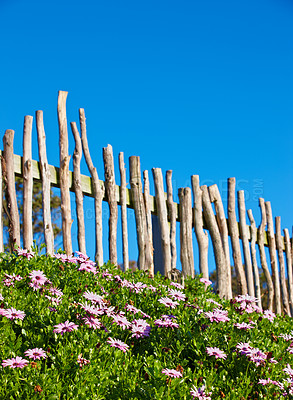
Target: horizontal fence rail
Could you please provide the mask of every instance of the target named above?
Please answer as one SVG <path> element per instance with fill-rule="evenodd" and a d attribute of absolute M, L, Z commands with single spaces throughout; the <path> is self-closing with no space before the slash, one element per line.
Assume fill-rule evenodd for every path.
<path fill-rule="evenodd" d="M 14 130 L 6 130 L 3 140 L 4 149 L 1 153 L 1 202 L 0 207 L 2 213 L 3 203 L 3 186 L 7 205 L 6 210 L 9 220 L 9 233 L 10 243 L 20 246 L 20 221 L 15 186 L 15 175 L 23 178 L 23 247 L 30 249 L 33 243 L 32 221 L 33 181 L 42 182 L 42 187 L 44 234 L 47 253 L 52 254 L 54 250 L 54 241 L 51 217 L 50 200 L 50 186 L 60 188 L 63 246 L 69 256 L 72 252 L 71 230 L 72 218 L 70 196 L 70 191 L 75 193 L 79 251 L 86 253 L 85 230 L 83 207 L 83 196 L 94 197 L 95 219 L 96 261 L 100 266 L 104 262 L 102 228 L 102 202 L 106 201 L 109 206 L 109 260 L 117 265 L 117 241 L 118 205 L 121 209 L 123 260 L 124 269 L 129 269 L 127 213 L 127 208 L 133 209 L 135 215 L 138 251 L 138 267 L 152 275 L 158 270 L 174 280 L 177 275 L 194 277 L 193 231 L 195 233 L 199 254 L 199 268 L 204 278 L 209 279 L 208 258 L 208 244 L 212 242 L 217 274 L 217 289 L 221 297 L 231 299 L 233 295 L 231 266 L 233 263 L 236 276 L 238 294 L 247 294 L 256 298 L 256 305 L 263 307 L 260 277 L 261 270 L 265 278 L 268 309 L 291 316 L 293 312 L 292 238 L 286 228 L 282 237 L 280 217 L 276 217 L 274 223 L 270 202 L 259 199 L 261 222 L 257 229 L 252 210 L 246 210 L 244 191 L 235 192 L 236 184 L 235 178 L 228 178 L 228 208 L 226 217 L 221 196 L 217 186 L 200 186 L 198 174 L 191 177 L 191 187 L 178 189 L 179 204 L 173 200 L 172 171 L 167 171 L 165 183 L 168 192 L 165 192 L 162 172 L 160 168 L 152 168 L 155 191 L 155 196 L 150 195 L 148 171 L 143 171 L 143 180 L 140 167 L 140 158 L 136 156 L 129 157 L 129 189 L 127 184 L 123 153 L 119 154 L 120 185 L 116 185 L 112 145 L 103 148 L 104 180 L 99 179 L 97 171 L 91 158 L 87 137 L 85 113 L 83 109 L 79 109 L 80 125 L 80 132 L 75 121 L 70 124 L 75 143 L 73 158 L 73 171 L 69 171 L 68 134 L 66 111 L 67 92 L 59 91 L 57 108 L 59 128 L 60 167 L 56 167 L 48 164 L 46 152 L 46 139 L 42 111 L 36 111 L 36 124 L 38 137 L 39 161 L 32 160 L 31 149 L 33 116 L 25 116 L 23 135 L 23 156 L 15 155 L 13 151 Z M 84 156 L 91 176 L 80 174 L 80 160 Z M 176 222 L 179 222 L 180 236 L 180 248 L 176 249 Z M 0 251 L 3 251 L 3 222 L 1 217 L 0 236 Z M 180 256 L 182 268 L 181 272 L 176 269 L 177 252 Z M 238 207 L 239 221 L 236 220 L 236 207 Z M 268 247 L 269 257 L 268 263 L 265 248 Z M 257 248 L 259 252 L 260 266 L 257 260 Z M 249 226 L 246 221 L 246 214 L 251 224 Z"/>

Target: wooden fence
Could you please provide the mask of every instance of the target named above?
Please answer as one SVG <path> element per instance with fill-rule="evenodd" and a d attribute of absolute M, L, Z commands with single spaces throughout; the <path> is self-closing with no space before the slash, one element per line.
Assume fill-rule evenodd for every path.
<path fill-rule="evenodd" d="M 63 245 L 67 255 L 72 254 L 71 226 L 72 222 L 70 191 L 75 193 L 79 251 L 86 253 L 85 228 L 83 204 L 83 196 L 90 196 L 94 198 L 95 215 L 95 260 L 100 265 L 104 263 L 102 228 L 102 201 L 107 201 L 109 205 L 109 258 L 112 263 L 117 264 L 117 240 L 118 204 L 121 208 L 123 263 L 125 269 L 129 269 L 127 213 L 127 207 L 134 209 L 136 226 L 139 268 L 153 275 L 156 267 L 154 260 L 157 253 L 161 252 L 164 274 L 169 277 L 176 272 L 177 249 L 176 244 L 176 222 L 180 221 L 180 257 L 183 276 L 194 276 L 193 229 L 197 240 L 199 252 L 199 267 L 204 278 L 209 279 L 208 262 L 208 244 L 211 239 L 217 272 L 218 290 L 220 297 L 232 298 L 232 285 L 230 252 L 228 236 L 230 236 L 231 252 L 236 273 L 239 293 L 257 297 L 261 308 L 261 297 L 259 273 L 259 266 L 263 270 L 267 285 L 268 299 L 268 309 L 293 315 L 292 243 L 288 229 L 284 229 L 284 236 L 281 235 L 280 217 L 275 217 L 275 229 L 272 214 L 271 204 L 260 197 L 261 224 L 257 229 L 252 211 L 247 209 L 250 225 L 246 224 L 246 211 L 244 191 L 237 191 L 237 200 L 239 223 L 236 218 L 236 178 L 228 178 L 228 209 L 226 218 L 221 197 L 217 185 L 200 186 L 198 174 L 191 177 L 191 187 L 178 189 L 179 203 L 173 202 L 172 171 L 167 171 L 166 176 L 167 193 L 165 193 L 161 168 L 152 168 L 155 190 L 155 197 L 150 195 L 148 171 L 143 171 L 143 183 L 141 178 L 140 158 L 136 156 L 129 157 L 130 189 L 126 187 L 126 173 L 123 153 L 119 153 L 120 186 L 116 186 L 112 146 L 103 147 L 104 181 L 100 180 L 89 151 L 87 139 L 85 113 L 83 109 L 79 110 L 80 133 L 75 122 L 70 123 L 75 142 L 73 158 L 73 172 L 69 171 L 68 134 L 66 111 L 67 92 L 60 91 L 58 97 L 58 107 L 60 168 L 48 164 L 46 152 L 46 140 L 42 111 L 36 111 L 36 124 L 38 140 L 39 162 L 32 160 L 32 116 L 25 116 L 23 135 L 23 157 L 14 155 L 13 148 L 14 130 L 6 130 L 3 140 L 4 148 L 1 154 L 1 211 L 4 190 L 8 207 L 10 239 L 20 247 L 20 226 L 15 187 L 15 174 L 23 177 L 23 248 L 30 249 L 33 243 L 32 220 L 32 191 L 34 179 L 42 182 L 44 234 L 47 254 L 52 254 L 54 250 L 54 240 L 50 208 L 50 185 L 60 187 Z M 90 177 L 80 174 L 80 164 L 83 153 L 90 173 Z M 3 251 L 3 228 L 1 217 L 0 236 L 0 251 Z M 159 246 L 153 239 L 159 234 L 160 240 Z M 266 255 L 265 245 L 269 248 L 269 262 Z M 259 250 L 260 266 L 258 264 L 256 254 Z"/>

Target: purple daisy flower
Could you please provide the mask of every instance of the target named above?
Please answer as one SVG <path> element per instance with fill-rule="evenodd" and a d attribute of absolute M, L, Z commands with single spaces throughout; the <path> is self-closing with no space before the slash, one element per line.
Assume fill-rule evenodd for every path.
<path fill-rule="evenodd" d="M 227 357 L 227 356 L 223 351 L 216 347 L 208 347 L 207 346 L 206 351 L 209 356 L 215 356 L 216 359 L 220 358 L 221 359 L 226 359 Z"/>
<path fill-rule="evenodd" d="M 12 320 L 15 319 L 19 319 L 23 320 L 26 314 L 23 311 L 17 310 L 15 308 L 11 308 L 3 311 L 2 315 L 3 315 L 8 318 Z"/>
<path fill-rule="evenodd" d="M 72 322 L 69 322 L 68 320 L 64 322 L 66 323 L 61 323 L 54 326 L 56 329 L 53 330 L 54 333 L 61 333 L 62 336 L 65 332 L 71 332 L 73 330 L 77 330 L 78 328 L 78 326 Z"/>
<path fill-rule="evenodd" d="M 125 343 L 118 339 L 114 339 L 110 337 L 107 340 L 111 347 L 115 347 L 125 352 L 129 349 L 129 346 Z"/>
<path fill-rule="evenodd" d="M 23 368 L 28 365 L 28 361 L 22 358 L 17 356 L 17 357 L 5 360 L 2 361 L 2 365 L 3 367 L 16 368 Z"/>
<path fill-rule="evenodd" d="M 28 357 L 31 358 L 34 360 L 38 359 L 45 358 L 47 357 L 46 352 L 41 348 L 36 348 L 32 349 L 29 349 L 23 353 Z"/>
<path fill-rule="evenodd" d="M 167 368 L 162 370 L 162 373 L 170 377 L 174 378 L 178 378 L 183 376 L 181 372 L 174 369 L 167 369 Z"/>

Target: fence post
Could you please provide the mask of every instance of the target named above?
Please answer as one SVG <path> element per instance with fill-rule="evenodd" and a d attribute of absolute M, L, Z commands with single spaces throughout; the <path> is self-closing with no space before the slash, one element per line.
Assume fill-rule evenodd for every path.
<path fill-rule="evenodd" d="M 188 186 L 187 188 L 178 188 L 179 204 L 180 226 L 180 256 L 182 268 L 182 272 L 184 277 L 191 276 L 193 279 L 195 275 L 194 266 L 193 246 L 192 241 L 192 209 L 191 194 L 191 190 Z"/>
<path fill-rule="evenodd" d="M 10 243 L 13 250 L 15 244 L 20 248 L 20 225 L 15 186 L 14 161 L 13 147 L 14 131 L 12 130 L 6 130 L 3 139 L 4 150 L 3 153 L 5 164 L 5 168 L 3 171 L 4 178 L 4 182 L 6 186 L 6 191 L 7 209 L 9 221 L 9 231 Z"/>
<path fill-rule="evenodd" d="M 58 113 L 59 130 L 60 162 L 60 179 L 61 201 L 62 224 L 63 244 L 64 249 L 67 255 L 72 255 L 71 229 L 72 222 L 71 215 L 70 197 L 69 184 L 69 165 L 70 157 L 68 154 L 68 132 L 67 128 L 66 107 L 66 100 L 68 92 L 63 91 L 59 91 L 58 100 L 58 105 L 57 109 Z"/>
<path fill-rule="evenodd" d="M 280 288 L 279 273 L 277 264 L 276 251 L 276 246 L 273 221 L 271 205 L 270 202 L 265 202 L 266 215 L 268 228 L 267 231 L 268 235 L 269 249 L 271 265 L 274 288 L 275 298 L 276 312 L 281 315 L 281 295 Z"/>
<path fill-rule="evenodd" d="M 73 181 L 75 193 L 76 201 L 76 210 L 78 230 L 78 241 L 79 251 L 84 254 L 86 254 L 85 229 L 84 217 L 83 202 L 83 195 L 81 187 L 80 166 L 82 155 L 82 145 L 79 131 L 75 122 L 71 122 L 71 129 L 74 137 L 75 143 L 75 147 L 73 155 Z"/>
<path fill-rule="evenodd" d="M 23 134 L 23 247 L 26 249 L 31 250 L 31 246 L 33 245 L 33 239 L 32 216 L 32 201 L 33 187 L 32 164 L 32 145 L 31 141 L 33 117 L 31 116 L 25 116 Z"/>
<path fill-rule="evenodd" d="M 112 264 L 117 265 L 117 230 L 118 214 L 116 194 L 116 190 L 114 168 L 113 151 L 111 145 L 106 146 L 108 147 L 103 148 L 104 169 L 105 181 L 105 189 L 109 206 L 110 213 L 109 220 L 109 259 Z"/>

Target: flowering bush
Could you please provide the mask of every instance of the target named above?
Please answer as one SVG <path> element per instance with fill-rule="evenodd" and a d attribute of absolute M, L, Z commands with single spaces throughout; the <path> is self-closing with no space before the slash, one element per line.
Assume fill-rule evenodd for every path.
<path fill-rule="evenodd" d="M 213 293 L 209 282 L 199 277 L 186 280 L 184 285 L 170 281 L 158 274 L 152 279 L 141 271 L 123 272 L 109 263 L 99 267 L 85 255 L 77 252 L 75 256 L 60 254 L 51 257 L 20 249 L 14 254 L 0 254 L 0 399 L 91 399 L 95 400 L 120 399 L 200 399 L 212 400 L 293 398 L 293 328 L 292 319 L 276 315 L 270 311 L 262 311 L 256 304 L 256 299 L 249 296 L 238 296 L 230 302 L 220 299 Z"/>

